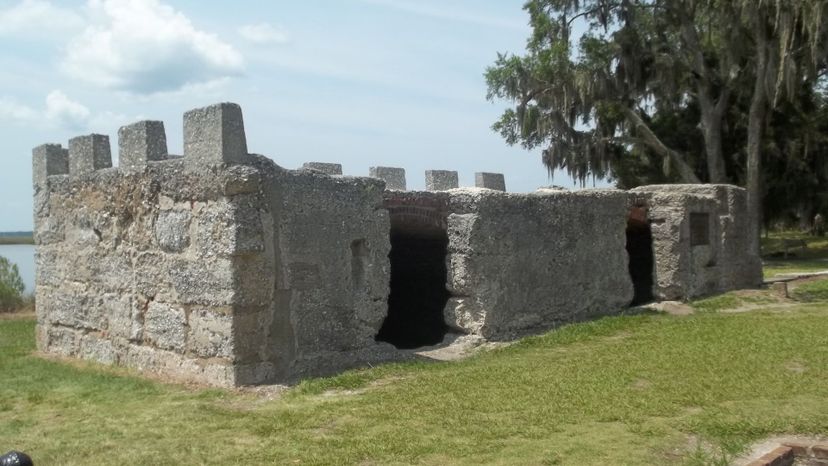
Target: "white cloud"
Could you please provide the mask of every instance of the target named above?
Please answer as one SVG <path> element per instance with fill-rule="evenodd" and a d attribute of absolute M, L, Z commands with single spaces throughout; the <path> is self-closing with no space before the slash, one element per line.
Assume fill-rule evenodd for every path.
<path fill-rule="evenodd" d="M 90 0 L 87 7 L 90 23 L 81 34 L 69 42 L 62 65 L 65 72 L 78 79 L 100 86 L 143 94 L 178 90 L 182 87 L 240 74 L 243 68 L 243 58 L 238 51 L 212 34 L 196 29 L 186 16 L 157 0 Z"/>
<path fill-rule="evenodd" d="M 57 127 L 74 130 L 86 129 L 97 117 L 93 118 L 92 113 L 86 106 L 70 98 L 60 90 L 53 90 L 45 97 L 45 107 L 41 109 L 36 109 L 26 105 L 19 104 L 12 100 L 0 97 L 0 120 L 27 125 L 40 125 L 46 127 Z"/>
<path fill-rule="evenodd" d="M 0 120 L 5 121 L 20 121 L 29 122 L 37 119 L 39 115 L 37 111 L 25 105 L 19 104 L 11 100 L 4 98 L 0 98 Z"/>
<path fill-rule="evenodd" d="M 283 44 L 289 42 L 289 37 L 286 31 L 279 27 L 275 27 L 267 23 L 259 23 L 241 26 L 238 31 L 243 38 L 255 44 Z"/>
<path fill-rule="evenodd" d="M 44 113 L 47 120 L 54 122 L 60 126 L 72 129 L 77 129 L 85 127 L 90 118 L 91 112 L 87 107 L 77 102 L 72 100 L 59 90 L 54 90 L 46 96 L 46 109 Z"/>
<path fill-rule="evenodd" d="M 442 4 L 434 5 L 430 5 L 421 1 L 393 0 L 362 0 L 362 2 L 369 4 L 388 8 L 421 16 L 451 21 L 460 22 L 482 26 L 502 28 L 506 29 L 525 30 L 527 26 L 523 23 L 490 16 L 479 15 L 471 12 L 447 8 Z"/>
<path fill-rule="evenodd" d="M 84 21 L 80 15 L 69 9 L 58 7 L 47 1 L 37 0 L 25 0 L 15 5 L 0 11 L 0 35 L 11 35 L 33 37 L 44 39 L 54 38 L 68 32 L 76 31 L 82 28 Z"/>

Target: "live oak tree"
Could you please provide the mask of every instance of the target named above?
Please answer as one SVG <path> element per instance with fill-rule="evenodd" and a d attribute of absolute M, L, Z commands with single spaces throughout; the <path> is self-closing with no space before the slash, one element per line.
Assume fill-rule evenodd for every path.
<path fill-rule="evenodd" d="M 514 103 L 493 126 L 510 144 L 520 143 L 527 148 L 542 147 L 543 162 L 549 170 L 561 169 L 582 182 L 589 176 L 604 177 L 647 159 L 658 159 L 663 176 L 681 182 L 729 182 L 735 178 L 726 169 L 735 160 L 741 161 L 752 213 L 759 219 L 762 188 L 761 150 L 769 115 L 781 102 L 789 101 L 804 82 L 814 85 L 825 66 L 825 29 L 821 26 L 827 0 L 529 0 L 524 7 L 529 14 L 532 31 L 524 56 L 498 55 L 496 63 L 486 71 L 489 99 L 506 99 Z M 659 135 L 654 123 L 672 114 L 685 113 L 692 105 L 703 144 L 703 158 L 681 150 L 687 144 L 668 144 L 664 133 Z M 736 101 L 750 101 L 745 117 L 744 157 L 724 153 L 725 122 Z M 576 44 L 573 30 L 584 30 Z"/>

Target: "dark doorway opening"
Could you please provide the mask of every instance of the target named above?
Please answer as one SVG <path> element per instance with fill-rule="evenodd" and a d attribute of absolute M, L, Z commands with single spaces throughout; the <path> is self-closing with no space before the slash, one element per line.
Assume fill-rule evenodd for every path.
<path fill-rule="evenodd" d="M 444 322 L 443 311 L 450 295 L 446 288 L 447 275 L 446 262 L 448 239 L 446 231 L 409 233 L 392 230 L 390 260 L 391 264 L 390 293 L 388 301 L 388 314 L 375 340 L 391 343 L 398 348 L 407 349 L 433 345 L 441 342 L 445 336 L 448 328 Z"/>
<path fill-rule="evenodd" d="M 654 282 L 653 273 L 654 263 L 653 240 L 649 221 L 633 214 L 628 221 L 626 233 L 626 247 L 629 257 L 629 263 L 628 270 L 634 286 L 634 296 L 630 305 L 634 306 L 653 301 L 653 286 Z"/>

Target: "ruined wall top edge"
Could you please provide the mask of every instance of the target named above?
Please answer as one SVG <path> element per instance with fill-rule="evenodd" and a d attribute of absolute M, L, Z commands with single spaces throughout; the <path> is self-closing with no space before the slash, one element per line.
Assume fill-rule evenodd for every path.
<path fill-rule="evenodd" d="M 744 188 L 729 184 L 663 184 L 661 185 L 649 185 L 637 187 L 630 190 L 632 192 L 644 192 L 642 193 L 655 192 L 683 193 L 692 194 L 714 194 L 720 190 L 730 190 L 742 192 L 747 192 Z"/>
<path fill-rule="evenodd" d="M 599 199 L 619 197 L 629 197 L 629 192 L 623 190 L 608 188 L 585 189 L 576 191 L 560 190 L 542 190 L 526 193 L 513 193 L 483 188 L 459 188 L 450 190 L 444 192 L 452 198 L 464 198 L 476 200 L 487 199 L 570 199 Z"/>

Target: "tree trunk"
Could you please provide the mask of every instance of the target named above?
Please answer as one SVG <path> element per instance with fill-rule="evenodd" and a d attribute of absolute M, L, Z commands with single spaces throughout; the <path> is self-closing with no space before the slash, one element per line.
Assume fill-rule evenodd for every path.
<path fill-rule="evenodd" d="M 722 147 L 722 122 L 723 116 L 729 102 L 729 92 L 726 85 L 722 86 L 717 99 L 714 83 L 717 77 L 706 63 L 701 43 L 695 23 L 695 14 L 690 11 L 684 11 L 680 9 L 682 21 L 681 30 L 690 65 L 693 69 L 696 82 L 697 98 L 700 106 L 701 114 L 700 121 L 704 139 L 709 183 L 727 183 L 727 178 Z M 675 2 L 679 5 L 688 6 L 683 3 Z"/>
<path fill-rule="evenodd" d="M 768 103 L 766 87 L 768 68 L 768 40 L 766 34 L 766 23 L 763 15 L 757 13 L 758 17 L 756 21 L 757 47 L 755 83 L 749 111 L 747 151 L 747 176 L 746 185 L 748 201 L 748 213 L 755 228 L 752 237 L 756 243 L 752 245 L 758 250 L 760 233 L 759 228 L 762 222 L 761 149 L 761 145 L 767 112 Z"/>
<path fill-rule="evenodd" d="M 722 92 L 717 103 L 713 104 L 709 96 L 702 94 L 708 90 L 703 88 L 699 93 L 699 100 L 701 112 L 701 124 L 705 145 L 705 149 L 709 182 L 712 183 L 728 183 L 722 147 L 722 123 L 724 110 L 727 106 L 729 97 L 726 91 Z"/>

